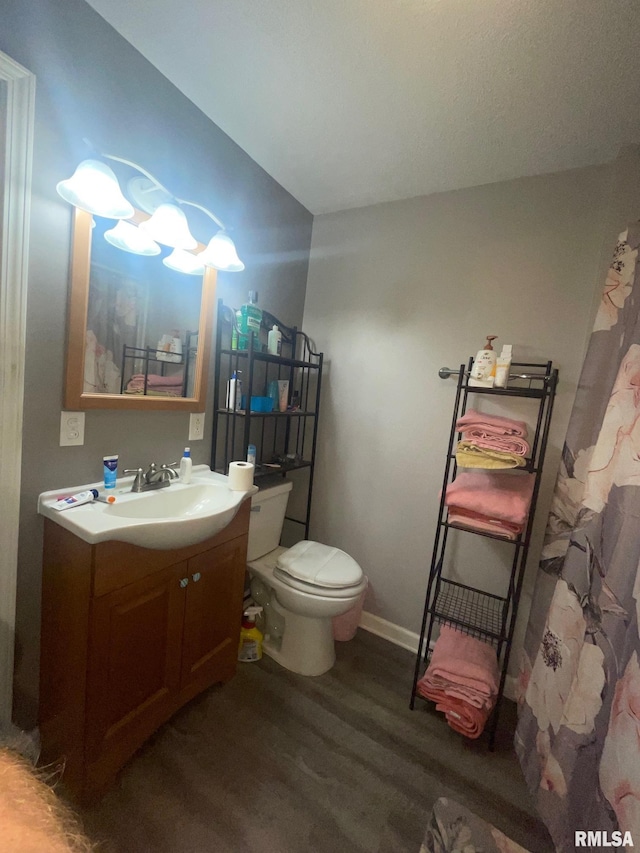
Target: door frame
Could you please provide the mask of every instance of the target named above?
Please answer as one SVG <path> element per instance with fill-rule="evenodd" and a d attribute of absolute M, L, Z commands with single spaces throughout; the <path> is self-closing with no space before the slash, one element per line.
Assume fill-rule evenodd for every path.
<path fill-rule="evenodd" d="M 19 515 L 20 500 L 27 290 L 31 183 L 35 97 L 35 75 L 0 51 L 0 83 L 7 83 L 7 100 L 4 161 L 5 189 L 2 204 L 0 263 L 0 391 L 2 402 L 0 409 L 0 459 L 2 463 L 3 510 L 0 514 L 0 721 L 10 721 L 12 714 Z"/>

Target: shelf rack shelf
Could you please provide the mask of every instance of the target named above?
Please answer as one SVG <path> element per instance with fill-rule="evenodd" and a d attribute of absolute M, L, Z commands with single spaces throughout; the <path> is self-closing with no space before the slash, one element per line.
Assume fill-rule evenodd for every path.
<path fill-rule="evenodd" d="M 549 361 L 545 363 L 513 363 L 507 389 L 474 388 L 467 383 L 473 362 L 471 357 L 467 365 L 461 364 L 458 372 L 444 368 L 439 372 L 442 378 L 457 374 L 458 378 L 437 522 L 415 667 L 410 707 L 414 708 L 416 697 L 428 701 L 417 692 L 417 684 L 427 664 L 433 630 L 436 624 L 448 624 L 460 631 L 490 644 L 496 649 L 500 671 L 499 691 L 492 715 L 488 722 L 489 746 L 493 750 L 506 677 L 534 519 L 558 378 L 558 372 Z M 523 472 L 536 475 L 527 523 L 521 535 L 514 540 L 495 533 L 474 530 L 461 524 L 447 522 L 446 487 L 455 479 L 458 468 L 454 449 L 461 435 L 456 429 L 456 422 L 467 410 L 469 395 L 528 398 L 538 402 L 530 456 L 526 466 L 513 473 Z M 450 531 L 480 536 L 501 542 L 514 549 L 507 587 L 503 596 L 442 576 Z"/>
<path fill-rule="evenodd" d="M 211 468 L 227 475 L 230 461 L 246 459 L 248 444 L 256 445 L 255 481 L 259 486 L 276 478 L 281 478 L 293 471 L 308 469 L 307 490 L 303 518 L 286 516 L 288 520 L 304 527 L 304 536 L 308 539 L 313 484 L 322 373 L 323 354 L 315 352 L 307 335 L 295 327 L 288 327 L 270 312 L 263 311 L 259 343 L 249 334 L 247 350 L 234 349 L 231 342 L 240 335 L 236 319 L 236 311 L 218 300 L 214 394 L 215 403 L 211 463 Z M 266 412 L 247 410 L 246 403 L 243 409 L 238 410 L 226 408 L 226 386 L 235 370 L 242 382 L 245 402 L 256 396 L 267 397 L 270 383 L 274 380 L 287 380 L 289 385 L 287 410 Z M 263 351 L 262 338 L 267 341 L 267 332 L 276 324 L 282 333 L 282 350 L 280 356 Z"/>

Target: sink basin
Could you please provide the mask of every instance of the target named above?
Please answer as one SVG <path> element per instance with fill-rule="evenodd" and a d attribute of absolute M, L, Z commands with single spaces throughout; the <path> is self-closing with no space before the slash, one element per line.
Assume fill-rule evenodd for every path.
<path fill-rule="evenodd" d="M 210 471 L 207 466 L 194 466 L 191 483 L 185 484 L 175 481 L 168 487 L 155 491 L 136 493 L 130 491 L 133 477 L 118 480 L 116 489 L 109 492 L 116 497 L 116 503 L 108 504 L 98 501 L 60 511 L 54 510 L 53 505 L 60 496 L 97 488 L 103 493 L 102 484 L 92 484 L 42 493 L 39 498 L 38 511 L 90 544 L 111 540 L 124 541 L 141 547 L 153 549 L 171 549 L 185 547 L 200 542 L 217 534 L 232 521 L 244 499 L 257 491 L 257 486 L 242 492 L 229 490 L 227 477 Z"/>

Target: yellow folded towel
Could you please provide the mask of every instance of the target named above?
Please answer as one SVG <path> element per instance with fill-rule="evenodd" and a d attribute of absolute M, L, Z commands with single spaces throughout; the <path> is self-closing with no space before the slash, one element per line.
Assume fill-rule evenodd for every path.
<path fill-rule="evenodd" d="M 459 467 L 470 468 L 501 469 L 525 467 L 527 463 L 527 459 L 515 453 L 479 447 L 472 442 L 463 440 L 458 443 L 456 450 L 456 462 Z"/>

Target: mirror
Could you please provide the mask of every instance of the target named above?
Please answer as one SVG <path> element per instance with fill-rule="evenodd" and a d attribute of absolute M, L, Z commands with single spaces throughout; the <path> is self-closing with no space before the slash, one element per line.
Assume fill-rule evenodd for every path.
<path fill-rule="evenodd" d="M 204 411 L 210 358 L 217 271 L 207 266 L 203 277 L 176 272 L 166 267 L 161 259 L 172 251 L 164 246 L 161 254 L 149 257 L 121 251 L 104 240 L 104 233 L 116 223 L 75 208 L 73 228 L 64 407 L 73 410 L 99 408 Z M 137 210 L 132 220 L 136 225 L 149 217 Z"/>

